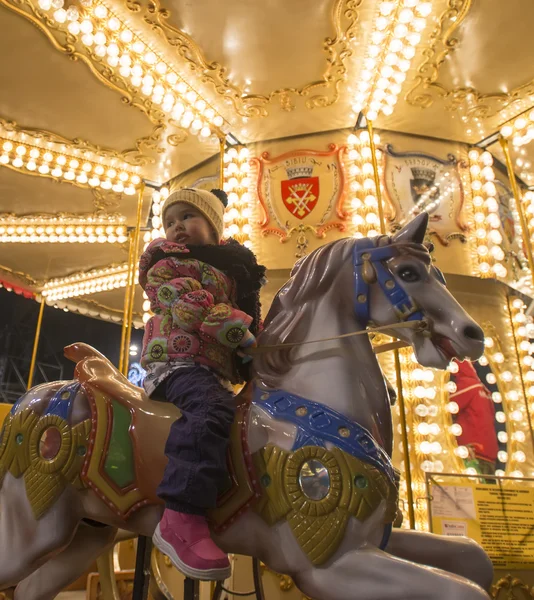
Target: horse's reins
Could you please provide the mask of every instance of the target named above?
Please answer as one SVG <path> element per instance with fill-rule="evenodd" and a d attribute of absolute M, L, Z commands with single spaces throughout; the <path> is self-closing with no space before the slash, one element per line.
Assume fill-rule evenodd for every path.
<path fill-rule="evenodd" d="M 266 345 L 250 348 L 240 350 L 243 354 L 251 356 L 268 353 L 269 352 L 316 343 L 326 342 L 365 334 L 378 333 L 385 330 L 389 330 L 397 328 L 406 328 L 420 331 L 424 331 L 428 329 L 428 324 L 426 320 L 416 320 L 369 328 L 332 337 L 306 341 Z M 408 346 L 408 344 L 399 340 L 397 341 L 373 347 L 374 354 L 376 354 Z"/>

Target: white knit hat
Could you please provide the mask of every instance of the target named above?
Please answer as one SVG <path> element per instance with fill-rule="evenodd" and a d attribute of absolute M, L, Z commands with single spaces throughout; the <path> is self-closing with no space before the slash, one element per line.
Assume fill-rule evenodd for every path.
<path fill-rule="evenodd" d="M 164 223 L 165 213 L 172 205 L 182 202 L 193 206 L 203 214 L 215 231 L 219 241 L 222 237 L 224 228 L 223 218 L 225 207 L 223 200 L 214 193 L 206 190 L 195 188 L 182 188 L 172 192 L 165 201 L 162 210 L 162 220 Z M 217 190 L 218 194 L 221 191 Z"/>

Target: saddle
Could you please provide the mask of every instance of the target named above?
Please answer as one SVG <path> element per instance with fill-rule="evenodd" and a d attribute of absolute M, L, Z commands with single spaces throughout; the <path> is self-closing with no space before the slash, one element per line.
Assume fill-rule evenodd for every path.
<path fill-rule="evenodd" d="M 89 446 L 89 457 L 84 466 L 81 479 L 110 506 L 119 517 L 127 519 L 135 510 L 149 504 L 161 504 L 161 500 L 155 494 L 162 477 L 167 460 L 164 453 L 165 444 L 172 423 L 182 415 L 173 404 L 149 399 L 144 390 L 130 383 L 105 356 L 87 344 L 77 343 L 65 348 L 65 356 L 76 363 L 75 376 L 85 389 L 91 407 L 93 424 Z M 247 437 L 248 416 L 252 394 L 248 387 L 236 398 L 237 408 L 227 456 L 229 476 L 228 486 L 219 498 L 217 508 L 210 512 L 209 517 L 215 531 L 224 531 L 259 495 L 260 491 L 253 475 L 253 464 L 248 450 Z M 115 459 L 109 462 L 110 450 L 114 450 Z M 116 443 L 113 448 L 113 436 L 115 432 Z"/>
<path fill-rule="evenodd" d="M 180 410 L 170 403 L 153 401 L 149 399 L 144 390 L 130 383 L 107 358 L 87 344 L 77 343 L 65 348 L 65 356 L 76 363 L 75 376 L 83 386 L 91 408 L 92 422 L 88 454 L 81 475 L 83 482 L 94 490 L 118 516 L 125 519 L 142 506 L 163 503 L 156 495 L 157 487 L 162 478 L 167 460 L 163 451 L 172 423 L 181 416 Z"/>

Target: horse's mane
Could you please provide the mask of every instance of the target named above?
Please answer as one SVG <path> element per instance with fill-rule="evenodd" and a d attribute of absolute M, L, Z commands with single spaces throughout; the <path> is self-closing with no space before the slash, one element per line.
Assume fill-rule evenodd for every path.
<path fill-rule="evenodd" d="M 292 270 L 290 279 L 277 293 L 265 320 L 265 328 L 259 340 L 260 345 L 267 345 L 296 342 L 303 340 L 311 319 L 311 314 L 315 308 L 315 300 L 321 296 L 329 289 L 344 263 L 350 256 L 355 242 L 355 238 L 346 238 L 324 245 L 297 262 Z M 267 383 L 270 377 L 283 375 L 291 369 L 294 355 L 293 349 L 290 348 L 258 355 L 254 362 L 254 369 L 261 380 Z"/>

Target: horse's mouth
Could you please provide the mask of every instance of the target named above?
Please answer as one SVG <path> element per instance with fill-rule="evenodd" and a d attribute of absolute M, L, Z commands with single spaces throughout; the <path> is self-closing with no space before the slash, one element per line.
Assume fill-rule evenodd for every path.
<path fill-rule="evenodd" d="M 449 338 L 439 334 L 434 333 L 431 338 L 432 342 L 437 349 L 450 361 L 458 356 L 458 354 Z"/>

